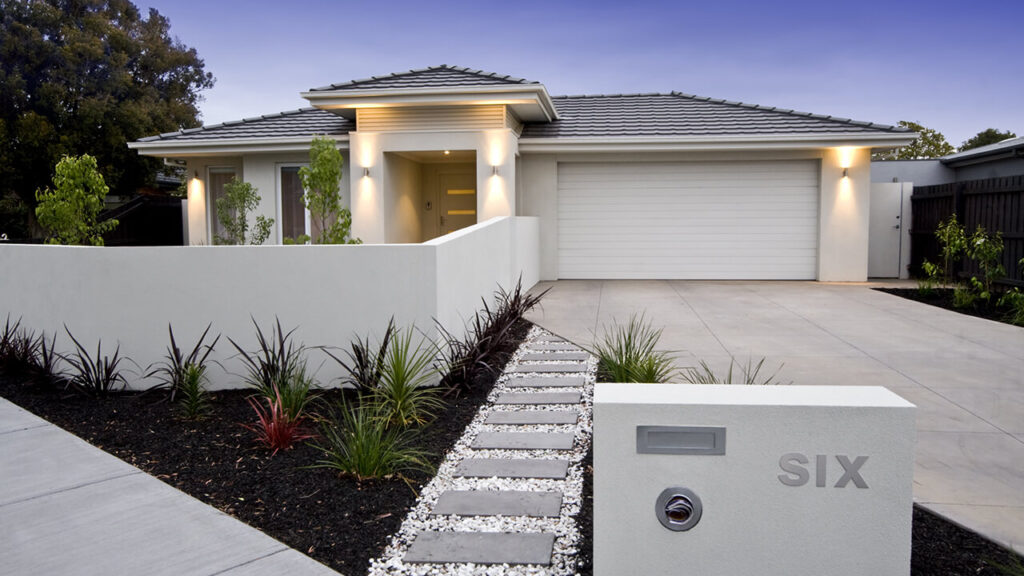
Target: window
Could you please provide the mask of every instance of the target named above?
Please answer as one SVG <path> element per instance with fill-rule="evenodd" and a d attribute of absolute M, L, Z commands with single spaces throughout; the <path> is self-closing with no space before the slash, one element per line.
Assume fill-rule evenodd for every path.
<path fill-rule="evenodd" d="M 208 200 L 209 228 L 210 235 L 209 244 L 215 244 L 216 237 L 225 235 L 225 231 L 224 227 L 220 222 L 217 214 L 216 201 L 224 196 L 225 192 L 225 185 L 236 177 L 236 169 L 228 167 L 226 168 L 208 168 L 208 192 L 207 196 Z"/>
<path fill-rule="evenodd" d="M 301 165 L 283 165 L 279 167 L 278 182 L 278 193 L 280 224 L 279 230 L 280 236 L 279 240 L 283 242 L 286 237 L 294 239 L 304 234 L 315 236 L 316 231 L 311 225 L 309 212 L 305 208 L 302 202 L 304 192 L 298 175 Z"/>

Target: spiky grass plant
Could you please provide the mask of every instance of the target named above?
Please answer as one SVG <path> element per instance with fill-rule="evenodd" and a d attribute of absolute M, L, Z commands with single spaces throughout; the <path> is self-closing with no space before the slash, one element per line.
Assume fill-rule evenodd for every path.
<path fill-rule="evenodd" d="M 380 406 L 385 420 L 391 425 L 402 427 L 425 424 L 444 407 L 437 388 L 431 385 L 437 373 L 433 366 L 435 346 L 411 326 L 395 335 L 384 357 L 380 383 L 370 394 L 372 401 Z"/>
<path fill-rule="evenodd" d="M 295 443 L 313 437 L 305 429 L 305 419 L 303 414 L 290 415 L 284 406 L 280 393 L 276 393 L 273 399 L 258 397 L 251 397 L 246 399 L 256 414 L 256 423 L 251 425 L 243 424 L 244 427 L 255 433 L 257 442 L 272 450 L 272 455 L 281 450 L 286 450 L 292 447 Z M 266 402 L 266 408 L 261 404 L 261 400 Z"/>
<path fill-rule="evenodd" d="M 122 373 L 120 363 L 126 358 L 119 356 L 119 345 L 112 356 L 102 355 L 102 341 L 97 342 L 95 357 L 90 355 L 65 325 L 65 330 L 75 346 L 75 352 L 65 358 L 72 369 L 69 382 L 70 387 L 82 393 L 98 397 L 106 396 L 114 392 L 123 390 L 127 386 L 127 382 Z"/>
<path fill-rule="evenodd" d="M 342 384 L 351 386 L 361 393 L 367 392 L 377 388 L 381 380 L 384 359 L 387 353 L 390 343 L 396 332 L 394 318 L 392 316 L 378 345 L 374 346 L 369 336 L 364 338 L 357 336 L 355 340 L 350 343 L 350 350 L 344 350 L 347 361 L 337 356 L 327 349 L 323 349 L 324 353 L 337 362 L 347 374 L 342 380 Z"/>
<path fill-rule="evenodd" d="M 294 329 L 284 333 L 279 320 L 275 318 L 275 327 L 268 338 L 253 318 L 253 322 L 257 334 L 258 350 L 251 353 L 246 351 L 228 336 L 229 341 L 237 351 L 246 368 L 245 383 L 256 390 L 258 395 L 270 404 L 281 398 L 285 410 L 294 418 L 303 411 L 310 398 L 310 391 L 314 386 L 313 379 L 307 374 L 305 357 L 306 347 L 302 344 L 296 344 L 292 337 Z"/>
<path fill-rule="evenodd" d="M 417 448 L 413 443 L 415 436 L 412 430 L 387 426 L 387 415 L 383 413 L 380 405 L 370 402 L 356 404 L 344 401 L 335 407 L 328 417 L 321 420 L 320 433 L 322 441 L 312 443 L 323 455 L 312 467 L 333 469 L 344 475 L 353 476 L 360 480 L 379 478 L 411 471 L 434 472 L 427 458 L 429 454 Z"/>
<path fill-rule="evenodd" d="M 198 420 L 208 416 L 212 409 L 209 399 L 209 393 L 206 388 L 208 381 L 206 375 L 206 366 L 198 364 L 184 364 L 181 375 L 181 379 L 177 387 L 179 395 L 179 403 L 178 408 L 183 418 L 190 420 Z"/>
<path fill-rule="evenodd" d="M 169 391 L 171 402 L 175 401 L 177 396 L 184 393 L 184 387 L 195 383 L 186 381 L 189 369 L 194 367 L 205 380 L 206 365 L 207 359 L 222 336 L 218 335 L 208 345 L 205 342 L 212 324 L 208 324 L 196 343 L 188 354 L 183 354 L 176 342 L 172 327 L 169 322 L 168 327 L 170 342 L 163 362 L 154 370 L 150 372 L 145 376 L 158 376 L 160 380 L 159 387 L 166 387 Z"/>
<path fill-rule="evenodd" d="M 702 359 L 697 367 L 685 367 L 681 373 L 683 381 L 694 384 L 732 384 L 755 385 L 766 385 L 781 384 L 777 377 L 783 366 L 781 365 L 768 375 L 762 377 L 761 373 L 767 359 L 761 358 L 756 364 L 749 357 L 746 363 L 742 365 L 737 363 L 734 358 L 730 358 L 729 368 L 723 377 L 718 374 Z"/>
<path fill-rule="evenodd" d="M 597 377 L 600 382 L 631 382 L 660 383 L 669 381 L 676 372 L 674 365 L 675 357 L 671 352 L 656 349 L 663 330 L 653 328 L 643 314 L 633 314 L 627 324 L 623 325 L 615 323 L 611 328 L 605 326 L 602 337 L 594 341 L 592 353 L 598 358 Z"/>

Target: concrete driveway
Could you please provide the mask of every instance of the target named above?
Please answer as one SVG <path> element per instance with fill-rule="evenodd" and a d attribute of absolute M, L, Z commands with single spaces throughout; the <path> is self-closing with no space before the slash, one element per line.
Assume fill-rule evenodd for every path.
<path fill-rule="evenodd" d="M 628 322 L 631 314 L 643 312 L 655 327 L 663 327 L 662 348 L 678 351 L 679 366 L 691 366 L 703 359 L 718 371 L 725 371 L 732 357 L 741 363 L 766 357 L 766 369 L 780 368 L 779 379 L 796 384 L 883 385 L 919 406 L 914 495 L 916 502 L 992 539 L 1024 553 L 1024 329 L 942 310 L 870 289 L 879 284 L 835 284 L 803 282 L 597 281 L 558 281 L 539 284 L 533 291 L 551 288 L 540 307 L 529 316 L 534 323 L 586 347 L 607 324 Z"/>

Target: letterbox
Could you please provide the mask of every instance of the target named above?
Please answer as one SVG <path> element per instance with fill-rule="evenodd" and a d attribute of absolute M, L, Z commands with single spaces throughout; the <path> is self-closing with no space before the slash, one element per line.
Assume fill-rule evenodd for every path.
<path fill-rule="evenodd" d="M 690 574 L 704 576 L 775 575 L 908 575 L 910 567 L 914 425 L 914 406 L 885 388 L 869 386 L 766 386 L 663 384 L 597 384 L 594 399 L 594 573 L 599 576 Z"/>

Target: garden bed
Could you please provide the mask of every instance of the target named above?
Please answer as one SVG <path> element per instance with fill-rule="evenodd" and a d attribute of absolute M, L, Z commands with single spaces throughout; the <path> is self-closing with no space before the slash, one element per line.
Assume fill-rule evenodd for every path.
<path fill-rule="evenodd" d="M 875 290 L 956 312 L 1012 325 L 1009 319 L 1012 311 L 1008 306 L 1001 307 L 994 304 L 978 303 L 977 305 L 958 309 L 954 304 L 953 289 L 945 288 L 937 288 L 925 293 L 915 288 L 875 288 Z"/>
<path fill-rule="evenodd" d="M 20 380 L 0 375 L 0 395 L 198 499 L 274 537 L 293 548 L 345 574 L 365 574 L 370 559 L 380 554 L 416 499 L 418 489 L 432 478 L 430 474 L 414 473 L 377 480 L 358 481 L 329 469 L 306 469 L 323 456 L 314 447 L 304 443 L 274 455 L 254 442 L 254 434 L 241 425 L 253 423 L 255 413 L 246 400 L 252 390 L 223 391 L 212 394 L 213 414 L 199 422 L 179 419 L 165 392 L 116 394 L 102 399 L 22 384 Z M 418 435 L 417 447 L 430 452 L 430 463 L 436 466 L 459 437 L 487 396 L 501 369 L 526 335 L 531 325 L 520 319 L 493 363 L 498 372 L 488 378 L 478 378 L 468 392 L 447 398 L 445 409 Z M 324 391 L 319 404 L 337 401 L 353 393 L 336 389 Z"/>

